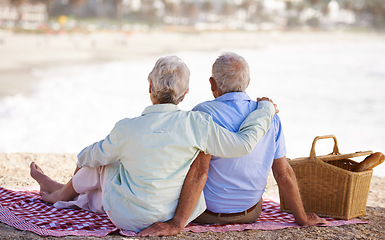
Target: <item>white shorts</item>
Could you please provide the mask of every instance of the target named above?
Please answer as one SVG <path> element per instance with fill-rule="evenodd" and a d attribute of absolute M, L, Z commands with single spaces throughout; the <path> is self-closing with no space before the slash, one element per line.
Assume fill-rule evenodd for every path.
<path fill-rule="evenodd" d="M 103 208 L 102 202 L 104 194 L 104 186 L 107 173 L 108 169 L 108 166 L 103 166 L 99 167 L 84 167 L 80 169 L 73 177 L 72 182 L 74 190 L 81 195 L 70 201 L 60 201 L 55 203 L 53 207 L 60 208 L 66 208 L 77 207 L 95 212 L 101 213 L 105 212 Z"/>

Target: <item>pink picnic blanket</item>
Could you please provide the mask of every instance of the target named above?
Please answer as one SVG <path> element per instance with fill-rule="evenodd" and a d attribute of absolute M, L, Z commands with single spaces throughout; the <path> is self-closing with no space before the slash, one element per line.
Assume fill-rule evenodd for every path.
<path fill-rule="evenodd" d="M 114 232 L 118 232 L 122 235 L 129 236 L 137 236 L 136 232 L 118 229 L 109 219 L 106 214 L 93 213 L 82 209 L 57 209 L 43 201 L 36 190 L 28 191 L 16 191 L 5 189 L 0 187 L 0 221 L 18 229 L 32 232 L 42 236 L 55 236 L 57 237 L 70 235 L 81 236 L 91 236 L 102 237 Z M 221 225 L 217 224 L 203 225 L 191 223 L 186 226 L 182 231 L 202 232 L 211 231 L 215 232 L 242 231 L 248 229 L 274 230 L 292 227 L 301 227 L 296 224 L 292 214 L 281 212 L 278 203 L 271 200 L 264 200 L 262 214 L 256 222 L 249 224 L 231 224 Z M 360 223 L 368 223 L 357 219 L 353 219 L 348 221 L 325 218 L 328 222 L 328 226 L 336 226 Z"/>

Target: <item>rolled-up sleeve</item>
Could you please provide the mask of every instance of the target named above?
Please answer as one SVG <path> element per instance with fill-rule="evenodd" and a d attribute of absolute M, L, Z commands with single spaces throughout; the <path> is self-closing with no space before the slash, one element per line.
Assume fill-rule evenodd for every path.
<path fill-rule="evenodd" d="M 98 142 L 96 142 L 89 146 L 83 149 L 78 155 L 78 167 L 96 167 L 108 165 L 113 163 L 119 160 L 118 151 L 119 145 L 120 147 L 119 140 L 119 132 L 116 125 L 109 135 L 104 139 Z"/>
<path fill-rule="evenodd" d="M 258 108 L 249 115 L 241 125 L 239 131 L 234 133 L 227 130 L 214 123 L 212 119 L 209 119 L 206 149 L 202 149 L 205 153 L 224 158 L 231 158 L 245 155 L 251 152 L 261 138 L 265 135 L 269 128 L 273 117 L 275 113 L 275 109 L 272 103 L 268 101 L 262 101 L 258 103 Z"/>

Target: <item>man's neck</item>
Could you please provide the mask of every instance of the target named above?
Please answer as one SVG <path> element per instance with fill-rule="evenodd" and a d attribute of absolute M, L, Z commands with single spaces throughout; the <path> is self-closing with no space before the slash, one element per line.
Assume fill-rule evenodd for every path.
<path fill-rule="evenodd" d="M 214 92 L 213 93 L 214 98 L 217 98 L 225 94 L 226 93 L 221 92 L 223 91 L 218 90 Z"/>

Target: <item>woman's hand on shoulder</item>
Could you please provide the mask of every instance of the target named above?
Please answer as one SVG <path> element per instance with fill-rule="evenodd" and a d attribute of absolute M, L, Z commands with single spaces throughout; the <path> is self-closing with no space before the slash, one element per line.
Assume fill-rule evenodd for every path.
<path fill-rule="evenodd" d="M 267 97 L 263 97 L 261 98 L 257 98 L 257 102 L 264 101 L 269 101 L 274 105 L 275 109 L 275 114 L 279 113 L 279 111 L 276 104 L 273 102 L 273 100 Z"/>

